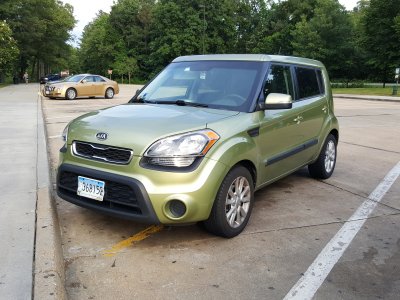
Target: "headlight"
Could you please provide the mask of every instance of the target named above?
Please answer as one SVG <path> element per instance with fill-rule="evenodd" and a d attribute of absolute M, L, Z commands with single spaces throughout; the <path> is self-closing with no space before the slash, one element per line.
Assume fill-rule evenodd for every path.
<path fill-rule="evenodd" d="M 191 132 L 162 139 L 152 144 L 144 154 L 147 164 L 169 167 L 188 167 L 194 162 L 196 158 L 204 156 L 220 137 L 213 130 L 200 130 L 202 131 Z"/>
<path fill-rule="evenodd" d="M 68 136 L 69 123 L 64 129 L 62 133 L 62 139 L 66 144 Z"/>

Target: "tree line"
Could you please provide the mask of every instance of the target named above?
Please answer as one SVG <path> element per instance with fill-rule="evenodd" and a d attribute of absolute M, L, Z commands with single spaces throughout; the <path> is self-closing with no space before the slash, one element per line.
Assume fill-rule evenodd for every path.
<path fill-rule="evenodd" d="M 394 69 L 400 66 L 400 0 L 361 0 L 353 11 L 348 11 L 336 0 L 216 0 L 212 1 L 186 0 L 116 0 L 109 13 L 100 12 L 84 29 L 79 47 L 75 48 L 68 45 L 69 33 L 75 23 L 72 7 L 55 0 L 3 0 L 4 4 L 0 4 L 0 20 L 7 20 L 0 28 L 0 37 L 9 35 L 9 46 L 0 43 L 0 54 L 3 47 L 13 49 L 7 59 L 18 57 L 15 63 L 20 71 L 28 66 L 38 74 L 45 69 L 69 68 L 72 73 L 87 72 L 105 75 L 110 68 L 114 75 L 144 81 L 152 77 L 177 56 L 199 54 L 228 53 L 260 53 L 301 56 L 321 60 L 326 66 L 332 79 L 341 81 L 362 80 L 393 81 Z M 0 69 L 10 69 L 10 63 L 3 63 L 3 57 L 0 63 Z M 30 5 L 52 8 L 42 10 L 32 9 Z M 29 16 L 28 21 L 20 16 Z M 14 9 L 8 10 L 3 7 L 10 7 Z"/>
<path fill-rule="evenodd" d="M 41 74 L 49 72 L 51 70 L 59 70 L 68 67 L 70 58 L 73 51 L 72 46 L 66 43 L 71 37 L 70 33 L 74 27 L 76 22 L 73 16 L 73 7 L 56 0 L 2 0 L 0 3 L 0 51 L 1 55 L 0 66 L 0 73 L 2 77 L 9 76 L 16 76 L 20 77 L 27 70 L 31 78 L 38 78 Z M 8 42 L 3 43 L 4 40 Z"/>

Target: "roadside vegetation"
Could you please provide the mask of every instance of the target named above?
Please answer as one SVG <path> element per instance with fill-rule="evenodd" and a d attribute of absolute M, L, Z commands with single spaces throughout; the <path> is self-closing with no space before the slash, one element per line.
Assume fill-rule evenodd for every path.
<path fill-rule="evenodd" d="M 343 94 L 364 95 L 371 95 L 388 96 L 392 96 L 393 91 L 393 87 L 384 87 L 386 88 L 378 87 L 367 87 L 363 88 L 333 88 L 332 90 L 333 94 Z M 398 96 L 400 96 L 400 91 L 399 89 L 397 97 Z"/>
<path fill-rule="evenodd" d="M 320 60 L 326 65 L 332 81 L 343 82 L 365 81 L 378 82 L 393 82 L 395 68 L 400 66 L 400 0 L 361 0 L 353 11 L 348 11 L 335 0 L 228 0 L 212 1 L 178 0 L 116 0 L 109 14 L 101 11 L 85 28 L 78 47 L 72 47 L 70 32 L 74 26 L 73 7 L 56 0 L 3 0 L 0 5 L 0 20 L 5 20 L 18 47 L 18 52 L 6 67 L 0 66 L 3 74 L 20 73 L 27 69 L 34 80 L 48 72 L 58 72 L 62 69 L 69 69 L 71 73 L 88 72 L 105 75 L 109 69 L 113 70 L 113 78 L 126 82 L 143 82 L 152 77 L 177 56 L 184 55 L 222 53 L 260 53 L 301 56 Z"/>

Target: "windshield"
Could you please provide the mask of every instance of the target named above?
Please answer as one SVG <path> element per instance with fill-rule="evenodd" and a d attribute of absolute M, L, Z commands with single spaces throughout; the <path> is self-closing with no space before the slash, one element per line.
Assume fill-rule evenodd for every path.
<path fill-rule="evenodd" d="M 64 81 L 71 82 L 78 82 L 86 76 L 84 75 L 76 75 L 66 78 L 66 80 Z"/>
<path fill-rule="evenodd" d="M 226 61 L 197 61 L 195 62 L 182 62 L 172 63 L 165 69 L 138 95 L 137 100 L 153 103 L 178 103 L 197 104 L 196 106 L 247 112 L 255 95 L 256 86 L 259 82 L 262 66 L 262 62 Z"/>

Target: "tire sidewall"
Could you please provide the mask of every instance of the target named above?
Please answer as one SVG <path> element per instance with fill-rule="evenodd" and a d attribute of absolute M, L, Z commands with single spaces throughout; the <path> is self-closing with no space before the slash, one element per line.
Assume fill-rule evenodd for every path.
<path fill-rule="evenodd" d="M 114 93 L 115 94 L 113 89 L 111 88 L 107 88 L 105 94 L 105 98 L 110 99 L 112 99 L 114 97 Z M 108 91 L 111 90 L 112 92 L 112 96 L 108 96 Z"/>
<path fill-rule="evenodd" d="M 335 169 L 337 157 L 337 142 L 335 137 L 331 134 L 330 134 L 325 141 L 324 146 L 321 152 L 320 157 L 319 159 L 322 166 L 322 172 L 324 176 L 322 177 L 326 178 L 329 178 L 333 173 Z M 327 172 L 326 168 L 325 167 L 325 155 L 328 145 L 330 141 L 333 141 L 335 149 L 335 157 L 333 166 L 330 172 Z"/>
<path fill-rule="evenodd" d="M 72 100 L 76 99 L 77 95 L 77 93 L 75 89 L 71 88 L 70 88 L 68 89 L 67 89 L 66 93 L 66 97 L 68 100 Z M 71 98 L 69 96 L 69 91 L 71 91 L 72 89 L 75 93 L 75 97 Z"/>
<path fill-rule="evenodd" d="M 214 214 L 215 221 L 218 223 L 219 230 L 222 236 L 227 237 L 233 237 L 241 233 L 246 226 L 248 222 L 251 215 L 252 210 L 254 203 L 254 186 L 253 179 L 248 169 L 242 166 L 239 166 L 232 169 L 227 175 L 224 179 L 221 185 L 214 203 L 213 208 L 212 214 Z M 244 221 L 241 225 L 235 228 L 230 226 L 226 217 L 226 200 L 231 184 L 239 177 L 245 177 L 249 183 L 250 187 L 250 206 Z"/>

